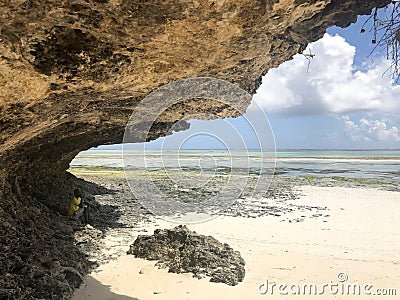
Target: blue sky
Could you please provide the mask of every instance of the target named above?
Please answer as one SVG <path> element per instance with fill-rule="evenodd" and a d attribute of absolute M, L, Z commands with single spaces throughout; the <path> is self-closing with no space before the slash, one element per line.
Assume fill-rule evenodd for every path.
<path fill-rule="evenodd" d="M 254 99 L 262 105 L 269 115 L 276 139 L 277 148 L 368 149 L 400 149 L 400 143 L 400 86 L 393 85 L 390 76 L 384 74 L 390 63 L 383 56 L 384 49 L 379 49 L 370 55 L 375 46 L 371 42 L 372 34 L 367 32 L 361 34 L 360 31 L 366 17 L 360 17 L 356 23 L 345 29 L 335 27 L 327 30 L 327 34 L 320 40 L 310 44 L 305 53 L 312 53 L 316 56 L 310 61 L 309 72 L 305 71 L 308 62 L 300 55 L 296 55 L 293 60 L 283 64 L 277 69 L 271 70 L 263 79 L 263 83 Z"/>
<path fill-rule="evenodd" d="M 356 23 L 345 29 L 335 27 L 329 28 L 323 38 L 309 45 L 305 52 L 315 54 L 308 67 L 308 60 L 301 54 L 295 55 L 293 59 L 270 71 L 263 78 L 263 82 L 253 99 L 253 104 L 249 107 L 247 115 L 252 115 L 256 104 L 261 107 L 264 113 L 253 113 L 253 119 L 264 119 L 267 115 L 273 131 L 277 149 L 400 149 L 400 86 L 393 84 L 391 78 L 385 73 L 390 63 L 383 56 L 383 49 L 370 54 L 374 47 L 371 32 L 360 33 L 361 27 L 367 17 L 360 17 Z M 149 148 L 166 147 L 170 148 L 215 149 L 224 148 L 223 144 L 228 140 L 230 147 L 243 148 L 241 143 L 243 139 L 248 148 L 258 148 L 258 144 L 254 136 L 253 129 L 248 125 L 244 116 L 236 119 L 205 121 L 191 121 L 191 127 L 188 131 L 176 133 L 171 136 L 147 143 Z M 263 129 L 259 130 L 259 136 L 263 135 Z M 227 130 L 227 124 L 231 129 Z"/>

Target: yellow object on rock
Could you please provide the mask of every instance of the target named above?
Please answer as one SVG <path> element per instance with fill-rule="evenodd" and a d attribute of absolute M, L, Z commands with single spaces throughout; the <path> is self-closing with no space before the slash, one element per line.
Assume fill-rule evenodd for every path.
<path fill-rule="evenodd" d="M 81 205 L 81 197 L 73 197 L 73 198 L 70 203 L 68 211 L 68 216 L 72 216 L 74 212 L 76 212 L 79 208 L 80 203 Z"/>

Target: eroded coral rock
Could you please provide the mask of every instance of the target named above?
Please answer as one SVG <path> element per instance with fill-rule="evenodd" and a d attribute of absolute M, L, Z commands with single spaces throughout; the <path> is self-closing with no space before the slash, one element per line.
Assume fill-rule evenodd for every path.
<path fill-rule="evenodd" d="M 150 260 L 157 260 L 160 267 L 169 267 L 169 272 L 180 273 L 192 272 L 194 277 L 201 278 L 209 276 L 211 282 L 221 282 L 233 286 L 244 280 L 245 272 L 245 262 L 238 251 L 233 250 L 228 244 L 222 243 L 210 236 L 206 236 L 198 234 L 181 225 L 171 229 L 159 229 L 155 230 L 153 235 L 139 235 L 127 253 L 135 255 L 136 257 L 143 258 Z"/>

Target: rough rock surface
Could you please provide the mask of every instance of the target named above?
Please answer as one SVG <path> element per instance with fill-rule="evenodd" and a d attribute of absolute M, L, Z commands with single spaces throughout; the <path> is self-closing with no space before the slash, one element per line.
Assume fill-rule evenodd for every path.
<path fill-rule="evenodd" d="M 47 0 L 43 1 L 23 0 L 0 1 L 0 172 L 4 182 L 15 188 L 39 183 L 42 178 L 59 174 L 68 168 L 69 162 L 81 151 L 97 145 L 121 142 L 124 129 L 128 118 L 139 102 L 150 92 L 164 84 L 183 78 L 204 76 L 227 80 L 253 93 L 261 83 L 261 76 L 305 48 L 308 43 L 322 37 L 326 28 L 333 25 L 346 26 L 356 19 L 357 14 L 369 14 L 373 6 L 386 4 L 391 1 L 345 0 L 341 1 L 323 0 L 238 0 L 226 1 L 190 0 L 170 1 L 101 0 Z M 221 117 L 237 116 L 237 112 L 222 104 L 206 100 L 192 100 L 166 111 L 154 125 L 148 139 L 167 134 L 171 125 L 189 114 L 206 112 Z M 138 130 L 138 142 L 144 138 Z M 244 109 L 250 103 L 240 103 Z"/>
<path fill-rule="evenodd" d="M 181 0 L 177 1 L 95 0 L 5 0 L 0 2 L 0 269 L 0 296 L 25 299 L 34 297 L 45 298 L 52 294 L 42 295 L 40 282 L 50 285 L 51 280 L 43 279 L 52 274 L 51 264 L 41 262 L 42 250 L 62 256 L 63 252 L 75 253 L 73 241 L 66 238 L 63 243 L 51 227 L 53 221 L 59 224 L 66 223 L 58 214 L 64 213 L 66 200 L 74 188 L 80 184 L 65 173 L 71 160 L 81 151 L 97 145 L 121 142 L 126 122 L 137 105 L 149 92 L 162 85 L 181 78 L 205 76 L 227 80 L 253 93 L 261 82 L 261 76 L 305 48 L 306 44 L 321 38 L 327 27 L 334 25 L 346 26 L 355 21 L 358 14 L 369 14 L 372 7 L 385 5 L 391 1 L 341 0 Z M 188 101 L 176 107 L 172 107 L 159 117 L 147 138 L 151 139 L 167 134 L 171 125 L 192 113 L 213 113 L 219 117 L 237 116 L 237 112 L 221 104 L 204 99 Z M 62 264 L 83 274 L 88 266 L 74 266 L 76 255 L 66 256 Z M 64 275 L 53 282 L 71 282 L 71 286 L 76 285 L 76 276 Z M 138 129 L 138 142 L 144 137 Z M 250 103 L 240 103 L 243 108 Z M 188 124 L 182 123 L 183 130 Z"/>
<path fill-rule="evenodd" d="M 194 277 L 201 278 L 205 276 L 209 276 L 211 282 L 221 282 L 232 286 L 236 285 L 244 279 L 245 274 L 244 261 L 239 252 L 232 249 L 228 244 L 220 242 L 213 237 L 200 235 L 184 226 L 180 225 L 171 230 L 165 229 L 166 230 L 159 229 L 155 230 L 153 235 L 139 235 L 132 245 L 127 253 L 135 255 L 136 257 L 143 258 L 150 260 L 157 260 L 159 266 L 166 267 L 173 273 L 185 273 L 190 272 L 194 274 Z"/>
<path fill-rule="evenodd" d="M 47 185 L 48 192 L 65 195 L 64 207 L 45 206 L 33 197 L 28 196 L 22 201 L 12 194 L 0 189 L 0 198 L 2 202 L 0 209 L 0 289 L 0 299 L 67 299 L 78 286 L 82 283 L 83 277 L 92 265 L 87 259 L 87 255 L 78 248 L 73 235 L 81 229 L 81 225 L 55 212 L 56 209 L 67 209 L 68 199 L 72 199 L 72 194 L 68 192 L 70 186 L 80 187 L 84 193 L 87 202 L 95 211 L 96 205 L 91 194 L 99 194 L 107 192 L 104 188 L 79 180 L 70 174 L 64 178 L 63 185 Z M 7 205 L 4 204 L 4 199 L 8 201 Z"/>

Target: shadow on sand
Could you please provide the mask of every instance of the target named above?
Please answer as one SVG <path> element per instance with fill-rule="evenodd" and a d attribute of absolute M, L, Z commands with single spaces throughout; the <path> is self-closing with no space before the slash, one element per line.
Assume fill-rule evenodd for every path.
<path fill-rule="evenodd" d="M 76 291 L 71 299 L 74 300 L 84 300 L 88 299 L 99 300 L 138 300 L 140 299 L 124 295 L 117 294 L 111 291 L 109 285 L 103 284 L 91 276 L 88 276 L 86 279 L 84 284 Z"/>

